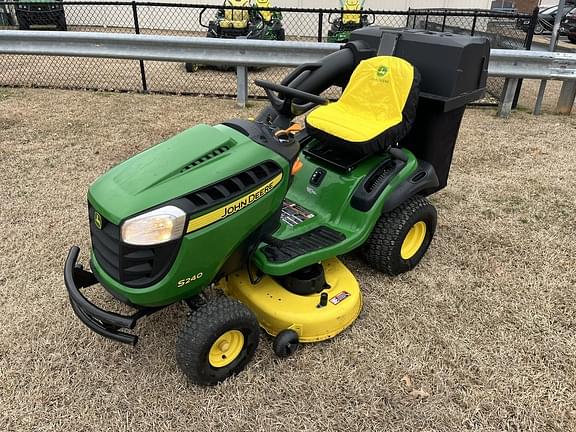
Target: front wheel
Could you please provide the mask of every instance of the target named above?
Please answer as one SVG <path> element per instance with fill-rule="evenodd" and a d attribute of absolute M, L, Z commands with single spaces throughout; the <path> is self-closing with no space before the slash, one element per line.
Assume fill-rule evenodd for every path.
<path fill-rule="evenodd" d="M 538 22 L 535 27 L 534 30 L 534 34 L 540 35 L 543 34 L 544 30 L 544 29 L 543 25 L 539 22 Z"/>
<path fill-rule="evenodd" d="M 236 300 L 226 297 L 219 297 L 202 306 L 195 311 L 191 313 L 179 335 L 176 345 L 176 359 L 179 366 L 192 382 L 202 385 L 214 385 L 243 370 L 253 357 L 259 342 L 259 325 L 253 313 L 245 306 Z"/>
<path fill-rule="evenodd" d="M 390 212 L 383 214 L 377 222 L 369 238 L 362 247 L 361 252 L 364 258 L 370 266 L 389 275 L 394 276 L 409 271 L 417 265 L 426 253 L 435 232 L 437 220 L 436 208 L 423 197 L 416 196 L 409 199 Z"/>
<path fill-rule="evenodd" d="M 199 68 L 199 66 L 198 64 L 190 63 L 186 62 L 188 63 L 185 63 L 185 68 L 186 72 L 191 73 L 197 72 Z"/>
<path fill-rule="evenodd" d="M 299 343 L 299 338 L 297 333 L 293 330 L 289 329 L 285 329 L 280 332 L 274 339 L 273 348 L 274 353 L 279 357 L 283 358 L 287 357 L 291 355 L 297 350 Z"/>

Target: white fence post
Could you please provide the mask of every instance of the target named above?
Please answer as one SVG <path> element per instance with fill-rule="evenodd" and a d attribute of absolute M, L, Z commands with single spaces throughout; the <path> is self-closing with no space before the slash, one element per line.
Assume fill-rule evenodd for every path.
<path fill-rule="evenodd" d="M 498 117 L 505 118 L 509 117 L 511 112 L 514 99 L 519 80 L 518 78 L 506 78 L 505 81 L 497 113 Z"/>
<path fill-rule="evenodd" d="M 236 102 L 239 107 L 243 108 L 247 107 L 246 106 L 248 94 L 248 68 L 245 66 L 237 66 L 236 70 L 237 72 L 237 97 Z"/>
<path fill-rule="evenodd" d="M 570 115 L 576 98 L 576 81 L 564 81 L 561 90 L 558 102 L 556 109 L 557 113 Z"/>

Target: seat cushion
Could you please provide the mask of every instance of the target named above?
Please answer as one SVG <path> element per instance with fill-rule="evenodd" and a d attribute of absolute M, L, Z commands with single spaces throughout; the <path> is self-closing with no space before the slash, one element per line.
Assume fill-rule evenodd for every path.
<path fill-rule="evenodd" d="M 246 20 L 234 20 L 222 19 L 220 22 L 220 26 L 221 28 L 230 29 L 230 28 L 237 29 L 244 29 L 248 27 L 248 21 Z"/>
<path fill-rule="evenodd" d="M 364 4 L 359 1 L 361 0 L 345 0 L 341 7 L 345 11 L 352 11 L 361 10 Z M 343 24 L 361 24 L 361 14 L 343 13 L 342 20 Z"/>
<path fill-rule="evenodd" d="M 362 61 L 353 73 L 341 97 L 337 102 L 316 108 L 306 117 L 306 123 L 310 133 L 320 139 L 359 153 L 370 154 L 394 145 L 407 134 L 414 120 L 418 96 L 419 75 L 416 69 L 408 62 L 397 57 L 381 56 Z"/>
<path fill-rule="evenodd" d="M 272 6 L 270 0 L 256 0 L 256 4 L 258 8 L 258 11 L 262 17 L 265 22 L 270 22 L 272 18 L 272 12 L 270 11 L 264 11 L 259 9 L 262 8 L 271 8 Z"/>
<path fill-rule="evenodd" d="M 220 22 L 220 26 L 223 28 L 227 28 L 242 29 L 248 27 L 249 15 L 249 11 L 244 9 L 228 9 L 228 8 L 224 10 L 224 18 Z M 246 7 L 250 6 L 249 0 L 227 0 L 225 6 L 238 7 Z"/>

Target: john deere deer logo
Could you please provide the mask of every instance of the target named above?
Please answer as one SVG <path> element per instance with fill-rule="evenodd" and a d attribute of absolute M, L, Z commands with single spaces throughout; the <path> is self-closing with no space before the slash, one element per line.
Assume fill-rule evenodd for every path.
<path fill-rule="evenodd" d="M 97 212 L 95 212 L 94 215 L 94 222 L 96 227 L 100 230 L 102 229 L 102 219 L 101 215 Z"/>
<path fill-rule="evenodd" d="M 385 77 L 388 72 L 388 68 L 385 66 L 383 65 L 379 67 L 377 71 L 377 76 L 378 78 L 382 78 Z"/>

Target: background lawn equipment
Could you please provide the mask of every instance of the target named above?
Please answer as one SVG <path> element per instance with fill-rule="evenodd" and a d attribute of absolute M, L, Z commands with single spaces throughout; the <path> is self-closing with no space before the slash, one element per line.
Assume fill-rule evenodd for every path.
<path fill-rule="evenodd" d="M 253 5 L 250 0 L 226 0 L 222 8 L 217 11 L 214 19 L 209 21 L 208 25 L 203 23 L 203 16 L 206 9 L 203 9 L 200 14 L 200 25 L 208 30 L 206 37 L 213 38 L 222 38 L 229 39 L 240 38 L 270 40 L 277 40 L 281 41 L 285 40 L 285 31 L 282 24 L 282 17 L 281 12 L 271 10 L 271 4 L 270 0 L 256 0 Z M 199 64 L 185 63 L 186 72 L 194 72 L 199 68 Z M 218 66 L 217 68 L 223 70 L 230 70 L 234 68 L 226 66 Z"/>
<path fill-rule="evenodd" d="M 341 12 L 337 17 L 330 13 L 329 20 L 331 27 L 328 32 L 328 36 L 327 41 L 334 43 L 343 43 L 348 42 L 352 31 L 368 26 L 374 23 L 375 19 L 374 13 L 370 18 L 368 14 L 354 13 L 350 13 L 356 11 L 361 11 L 364 5 L 364 0 L 340 0 Z"/>
<path fill-rule="evenodd" d="M 16 0 L 15 11 L 20 30 L 28 30 L 33 26 L 52 27 L 59 31 L 67 31 L 67 26 L 66 19 L 62 0 L 53 1 L 39 0 L 22 1 Z"/>

